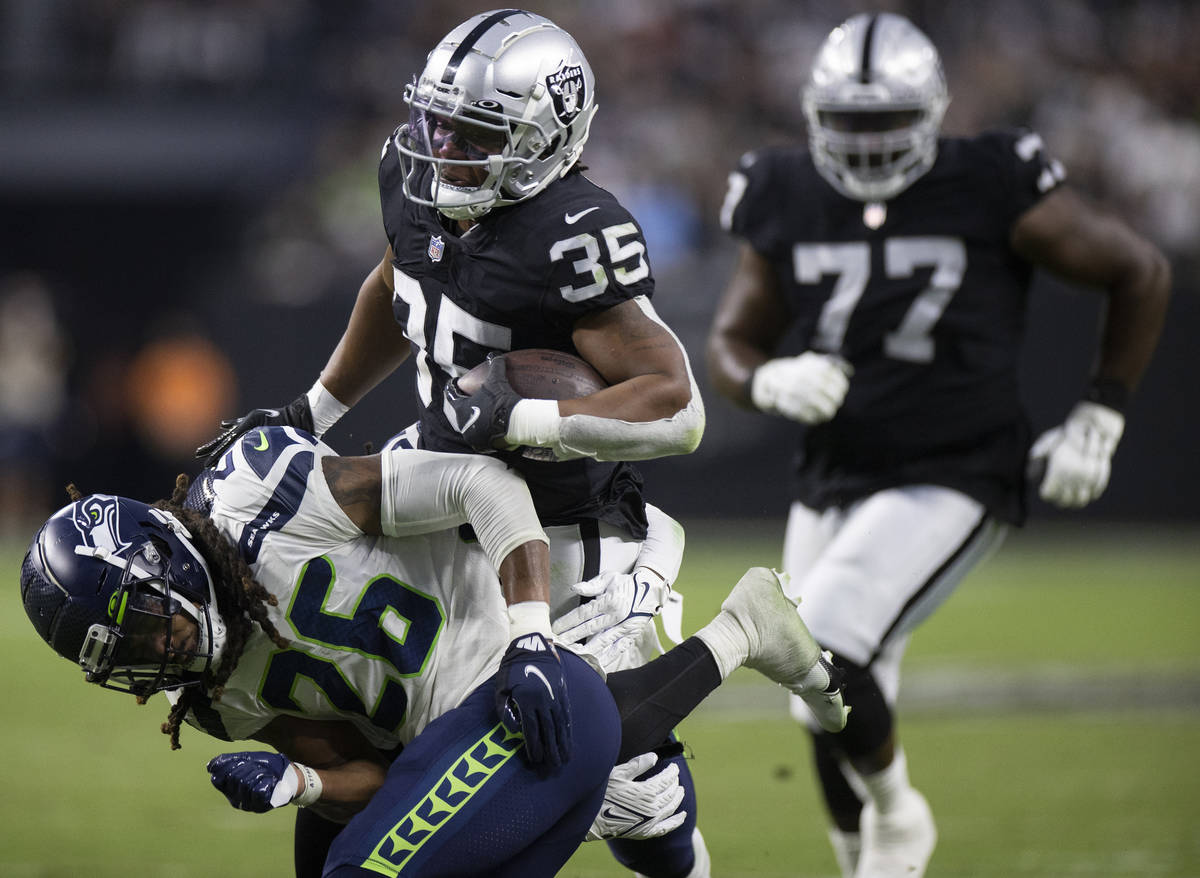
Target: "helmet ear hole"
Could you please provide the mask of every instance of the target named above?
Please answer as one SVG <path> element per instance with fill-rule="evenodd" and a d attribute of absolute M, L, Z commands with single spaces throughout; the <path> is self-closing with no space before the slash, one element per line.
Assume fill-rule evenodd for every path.
<path fill-rule="evenodd" d="M 559 147 L 562 137 L 556 133 L 544 150 L 538 156 L 538 160 L 543 161 L 552 157 Z"/>

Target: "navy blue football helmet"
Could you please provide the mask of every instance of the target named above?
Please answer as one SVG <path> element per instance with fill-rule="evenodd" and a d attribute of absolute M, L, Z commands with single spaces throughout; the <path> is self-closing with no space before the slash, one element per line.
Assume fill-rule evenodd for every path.
<path fill-rule="evenodd" d="M 170 513 L 127 498 L 97 494 L 69 504 L 51 517 L 37 533 L 23 562 L 20 590 L 24 607 L 40 636 L 59 654 L 81 665 L 89 682 L 142 697 L 164 690 L 199 684 L 203 674 L 218 660 L 225 638 L 225 627 L 217 610 L 211 575 L 186 528 Z M 196 623 L 197 633 L 182 645 L 172 630 L 174 616 L 181 613 Z"/>

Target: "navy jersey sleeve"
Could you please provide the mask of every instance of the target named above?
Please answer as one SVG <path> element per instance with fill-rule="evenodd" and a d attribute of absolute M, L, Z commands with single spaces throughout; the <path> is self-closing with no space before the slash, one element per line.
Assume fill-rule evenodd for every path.
<path fill-rule="evenodd" d="M 982 133 L 975 141 L 976 148 L 986 157 L 994 173 L 994 179 L 1000 188 L 999 200 L 1004 219 L 1008 225 L 1063 182 L 1066 175 L 1061 162 L 1047 154 L 1041 136 L 1027 128 Z"/>

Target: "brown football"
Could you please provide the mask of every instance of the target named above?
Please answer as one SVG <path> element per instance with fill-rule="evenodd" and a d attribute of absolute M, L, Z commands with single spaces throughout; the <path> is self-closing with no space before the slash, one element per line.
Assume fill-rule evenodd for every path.
<path fill-rule="evenodd" d="M 587 362 L 573 355 L 550 349 L 520 349 L 498 355 L 505 361 L 507 379 L 511 387 L 522 397 L 538 399 L 570 399 L 588 395 L 608 386 L 602 376 Z M 475 393 L 486 378 L 489 363 L 485 361 L 458 378 L 457 383 L 461 391 L 469 395 Z"/>

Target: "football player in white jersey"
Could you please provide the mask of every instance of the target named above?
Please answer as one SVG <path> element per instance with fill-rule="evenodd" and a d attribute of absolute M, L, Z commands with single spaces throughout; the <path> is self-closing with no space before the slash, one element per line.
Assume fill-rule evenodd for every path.
<path fill-rule="evenodd" d="M 1032 131 L 991 131 L 975 137 L 938 137 L 949 98 L 937 51 L 925 35 L 900 15 L 856 14 L 832 32 L 818 52 L 804 96 L 810 147 L 788 146 L 750 152 L 732 175 L 721 223 L 741 240 L 738 265 L 716 313 L 708 345 L 714 384 L 734 402 L 805 424 L 783 558 L 814 634 L 847 668 L 847 696 L 856 707 L 843 734 L 814 734 L 818 774 L 834 824 L 831 835 L 845 877 L 921 876 L 934 847 L 936 832 L 928 802 L 911 784 L 893 723 L 901 657 L 911 633 L 1024 516 L 1027 463 L 1043 500 L 1078 508 L 1101 496 L 1124 425 L 1123 408 L 1156 347 L 1169 294 L 1170 272 L 1163 254 L 1117 219 L 1089 207 L 1063 184 L 1064 172 Z M 1036 267 L 1105 292 L 1109 301 L 1092 384 L 1061 426 L 1031 445 L 1016 380 L 1030 280 Z M 795 351 L 778 349 L 789 331 L 804 339 Z"/>
<path fill-rule="evenodd" d="M 551 538 L 553 616 L 579 606 L 581 594 L 571 588 L 584 579 L 624 594 L 647 594 L 649 606 L 670 594 L 664 581 L 634 567 L 648 529 L 641 475 L 630 461 L 690 453 L 701 440 L 706 416 L 686 351 L 652 306 L 655 284 L 644 235 L 635 218 L 612 194 L 586 177 L 580 159 L 598 103 L 593 72 L 576 39 L 545 17 L 515 8 L 475 14 L 441 39 L 403 95 L 411 115 L 384 141 L 379 168 L 379 188 L 387 245 L 382 260 L 360 287 L 347 328 L 314 386 L 287 407 L 250 411 L 197 453 L 209 463 L 242 431 L 263 424 L 296 425 L 320 435 L 411 355 L 416 365 L 415 391 L 421 408 L 415 445 L 433 450 L 498 454 L 526 477 L 540 520 Z M 596 368 L 610 386 L 575 399 L 522 399 L 512 392 L 499 366 L 485 388 L 468 398 L 456 392 L 454 381 L 494 352 L 543 347 L 580 356 Z M 707 878 L 711 870 L 691 805 L 689 821 L 673 835 L 647 845 L 613 843 L 618 860 L 648 878 Z M 641 643 L 623 657 L 629 665 L 661 652 L 652 626 L 643 626 Z M 690 797 L 692 780 L 685 761 L 676 757 Z"/>
<path fill-rule="evenodd" d="M 277 749 L 224 754 L 208 765 L 213 783 L 239 808 L 260 812 L 292 802 L 348 824 L 333 844 L 325 875 L 553 875 L 585 837 L 648 836 L 673 830 L 683 819 L 674 770 L 634 783 L 656 760 L 647 751 L 733 669 L 744 663 L 805 696 L 832 730 L 846 721 L 836 671 L 819 651 L 772 572 L 755 567 L 735 587 L 717 618 L 670 653 L 645 666 L 602 676 L 605 663 L 629 644 L 629 631 L 601 633 L 581 656 L 553 642 L 549 625 L 547 544 L 522 479 L 494 458 L 408 450 L 344 459 L 311 436 L 292 428 L 268 427 L 248 432 L 190 487 L 183 478 L 173 498 L 152 506 L 112 495 L 79 496 L 47 522 L 33 540 L 22 569 L 22 602 L 39 633 L 58 653 L 81 664 L 90 681 L 144 698 L 166 689 L 173 705 L 165 728 L 176 745 L 183 720 L 223 740 L 254 739 Z M 607 789 L 614 803 L 627 805 L 596 816 Z"/>

